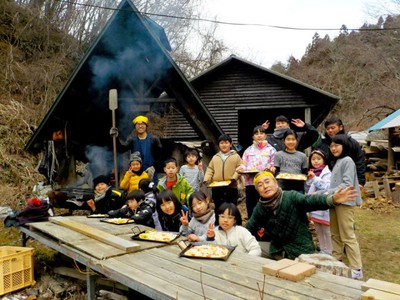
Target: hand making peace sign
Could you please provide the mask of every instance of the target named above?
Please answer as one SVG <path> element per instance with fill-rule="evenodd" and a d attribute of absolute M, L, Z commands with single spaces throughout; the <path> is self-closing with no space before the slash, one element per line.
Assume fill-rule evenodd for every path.
<path fill-rule="evenodd" d="M 189 224 L 188 217 L 189 212 L 187 210 L 186 212 L 183 210 L 181 210 L 181 213 L 182 217 L 180 219 L 180 223 L 181 221 L 182 225 L 187 226 Z"/>

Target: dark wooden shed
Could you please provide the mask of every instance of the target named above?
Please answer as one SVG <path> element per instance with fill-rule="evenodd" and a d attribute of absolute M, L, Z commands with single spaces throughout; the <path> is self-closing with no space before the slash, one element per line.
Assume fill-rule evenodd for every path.
<path fill-rule="evenodd" d="M 79 159 L 85 156 L 85 145 L 109 146 L 111 142 L 109 131 L 112 125 L 111 112 L 109 108 L 109 89 L 117 89 L 119 98 L 117 113 L 117 126 L 119 130 L 120 137 L 127 137 L 133 129 L 132 119 L 139 114 L 147 114 L 151 111 L 156 111 L 158 106 L 173 101 L 175 107 L 188 125 L 189 130 L 200 139 L 214 141 L 222 131 L 218 124 L 207 110 L 194 89 L 172 58 L 169 52 L 171 49 L 163 28 L 149 18 L 142 15 L 133 4 L 131 0 L 123 0 L 113 14 L 103 30 L 88 50 L 86 54 L 76 68 L 65 86 L 33 135 L 26 145 L 25 149 L 31 152 L 42 150 L 43 141 L 51 139 L 54 130 L 64 128 L 68 135 L 68 142 L 74 145 L 74 155 Z M 167 96 L 162 99 L 158 98 L 163 93 Z"/>
<path fill-rule="evenodd" d="M 338 101 L 338 97 L 292 78 L 278 73 L 234 56 L 230 56 L 229 58 L 207 70 L 198 76 L 190 80 L 205 105 L 224 132 L 230 135 L 236 143 L 244 147 L 248 146 L 251 142 L 251 133 L 254 127 L 261 124 L 267 119 L 271 121 L 269 132 L 273 132 L 275 116 L 284 115 L 289 118 L 299 118 L 313 124 L 316 128 L 321 123 Z M 180 124 L 174 130 L 167 128 L 166 133 L 182 139 L 194 139 L 195 137 L 188 132 L 185 122 L 180 120 L 177 112 L 172 112 L 170 117 L 174 124 Z"/>

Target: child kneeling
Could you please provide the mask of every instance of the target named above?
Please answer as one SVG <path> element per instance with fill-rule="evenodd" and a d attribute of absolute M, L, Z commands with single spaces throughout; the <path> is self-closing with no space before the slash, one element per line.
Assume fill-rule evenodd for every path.
<path fill-rule="evenodd" d="M 154 228 L 154 222 L 152 216 L 155 210 L 155 203 L 149 199 L 145 199 L 145 195 L 143 191 L 139 190 L 135 190 L 127 195 L 127 200 L 125 205 L 121 208 L 116 210 L 112 210 L 107 213 L 110 217 L 118 217 L 129 218 L 135 221 L 135 223 L 148 226 Z"/>
<path fill-rule="evenodd" d="M 259 244 L 253 235 L 245 228 L 241 226 L 242 220 L 240 212 L 235 204 L 225 202 L 218 208 L 216 222 L 217 227 L 214 229 L 212 224 L 210 224 L 207 234 L 207 241 L 213 241 L 217 244 L 230 246 L 234 246 L 240 252 L 256 256 L 261 256 L 261 249 Z"/>

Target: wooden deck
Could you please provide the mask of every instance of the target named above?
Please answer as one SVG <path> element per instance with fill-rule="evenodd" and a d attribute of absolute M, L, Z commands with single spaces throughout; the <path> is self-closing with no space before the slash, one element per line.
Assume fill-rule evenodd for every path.
<path fill-rule="evenodd" d="M 262 274 L 262 266 L 273 261 L 264 258 L 250 256 L 234 251 L 227 261 L 184 258 L 179 256 L 180 248 L 175 244 L 168 245 L 160 243 L 133 241 L 140 245 L 128 253 L 124 251 L 63 226 L 50 222 L 37 222 L 20 228 L 21 232 L 87 266 L 87 268 L 154 299 L 283 299 L 360 299 L 362 293 L 361 288 L 362 282 L 317 271 L 317 273 L 299 282 L 293 282 Z M 135 225 L 114 225 L 101 222 L 97 219 L 92 219 L 81 216 L 68 217 L 69 219 L 127 240 L 131 242 L 132 230 Z M 90 285 L 90 278 L 88 278 L 88 291 L 89 299 L 94 299 L 94 287 Z M 262 298 L 259 289 L 264 291 Z"/>

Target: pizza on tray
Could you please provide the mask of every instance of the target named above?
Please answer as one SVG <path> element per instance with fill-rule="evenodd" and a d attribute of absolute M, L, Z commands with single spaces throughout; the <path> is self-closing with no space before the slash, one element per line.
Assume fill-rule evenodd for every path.
<path fill-rule="evenodd" d="M 209 187 L 220 187 L 229 186 L 231 182 L 231 180 L 228 180 L 224 181 L 215 181 L 209 184 Z"/>
<path fill-rule="evenodd" d="M 275 177 L 278 179 L 282 179 L 299 180 L 307 180 L 307 176 L 303 174 L 293 174 L 285 173 L 281 173 Z"/>
<path fill-rule="evenodd" d="M 92 214 L 87 216 L 89 218 L 104 218 L 108 217 L 108 214 Z"/>
<path fill-rule="evenodd" d="M 219 245 L 208 244 L 204 245 L 201 245 L 193 246 L 186 251 L 185 251 L 184 255 L 187 256 L 205 258 L 222 258 L 226 257 L 229 253 L 229 251 L 226 247 Z"/>
<path fill-rule="evenodd" d="M 176 238 L 178 236 L 175 234 L 167 232 L 155 231 L 147 231 L 143 233 L 141 233 L 138 235 L 140 239 L 152 241 L 165 242 L 170 242 Z"/>
<path fill-rule="evenodd" d="M 105 222 L 115 224 L 119 224 L 117 225 L 123 224 L 134 223 L 134 220 L 133 219 L 125 218 L 110 218 L 112 219 L 108 219 L 104 220 Z"/>

